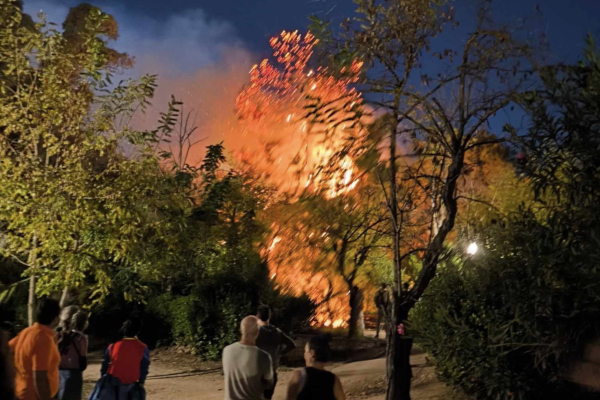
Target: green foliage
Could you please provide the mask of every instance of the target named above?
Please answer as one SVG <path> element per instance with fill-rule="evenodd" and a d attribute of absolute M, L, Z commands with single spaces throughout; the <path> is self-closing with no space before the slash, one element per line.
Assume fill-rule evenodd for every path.
<path fill-rule="evenodd" d="M 155 314 L 168 324 L 170 330 L 169 334 L 174 343 L 180 345 L 186 345 L 195 344 L 197 340 L 196 332 L 195 309 L 195 303 L 199 300 L 193 296 L 185 296 L 174 298 L 168 294 L 163 294 L 154 298 L 149 302 L 147 310 L 150 314 Z"/>
<path fill-rule="evenodd" d="M 315 308 L 307 298 L 295 298 L 282 296 L 271 288 L 266 279 L 258 281 L 238 276 L 222 274 L 213 277 L 189 296 L 176 296 L 165 294 L 153 298 L 146 309 L 148 319 L 153 321 L 152 329 L 158 329 L 165 324 L 169 330 L 168 336 L 162 338 L 162 342 L 185 347 L 207 359 L 218 359 L 224 346 L 239 340 L 239 322 L 247 315 L 255 314 L 259 303 L 271 304 L 276 318 L 272 321 L 285 330 L 298 329 L 308 320 Z"/>
<path fill-rule="evenodd" d="M 497 228 L 489 232 L 484 252 L 461 266 L 447 266 L 433 282 L 426 297 L 418 304 L 411 316 L 412 328 L 421 346 L 435 357 L 438 372 L 443 379 L 480 399 L 541 399 L 564 387 L 563 373 L 585 341 L 596 338 L 600 332 L 600 270 L 588 257 L 598 257 L 598 243 L 580 243 L 579 251 L 574 252 L 567 239 L 538 223 L 533 216 L 527 214 L 511 222 L 508 228 Z"/>
<path fill-rule="evenodd" d="M 154 75 L 111 86 L 109 53 L 105 42 L 97 37 L 108 34 L 111 18 L 94 7 L 88 7 L 83 19 L 62 34 L 43 21 L 32 28 L 22 24 L 24 16 L 15 1 L 7 1 L 0 6 L 3 23 L 0 35 L 0 57 L 2 61 L 0 109 L 0 227 L 3 233 L 2 254 L 19 259 L 27 268 L 24 274 L 38 276 L 37 293 L 41 295 L 61 290 L 66 285 L 72 288 L 87 286 L 93 301 L 100 301 L 110 292 L 116 272 L 124 269 L 147 276 L 155 276 L 173 255 L 178 232 L 184 225 L 187 206 L 187 192 L 174 177 L 162 171 L 160 158 L 155 153 L 156 143 L 173 129 L 178 103 L 173 99 L 156 130 L 141 133 L 128 125 L 134 110 L 145 108 L 156 87 Z M 124 294 L 129 300 L 144 293 L 139 286 Z M 126 158 L 121 148 L 127 142 L 136 155 Z"/>
<path fill-rule="evenodd" d="M 13 260 L 18 266 L 16 277 L 1 281 L 0 302 L 14 294 L 14 284 L 20 277 L 37 277 L 36 295 L 51 295 L 68 288 L 83 305 L 92 308 L 99 336 L 111 336 L 130 312 L 143 312 L 146 299 L 154 299 L 148 308 L 157 319 L 159 341 L 166 327 L 173 342 L 193 348 L 206 357 L 215 359 L 224 345 L 237 340 L 239 319 L 255 310 L 262 293 L 274 302 L 279 300 L 269 284 L 267 267 L 259 252 L 266 228 L 256 215 L 264 210 L 273 192 L 256 177 L 224 166 L 223 144 L 210 145 L 200 168 L 187 165 L 182 150 L 178 157 L 165 150 L 175 138 L 177 144 L 188 143 L 195 126 L 176 138 L 175 124 L 182 123 L 181 103 L 173 97 L 153 130 L 140 131 L 130 124 L 136 111 L 145 112 L 156 89 L 156 75 L 112 83 L 112 72 L 131 65 L 132 59 L 109 48 L 107 43 L 118 36 L 116 20 L 87 3 L 71 9 L 61 32 L 40 15 L 41 22 L 34 25 L 17 0 L 0 2 L 0 213 L 0 261 Z M 290 302 L 282 308 L 295 306 Z"/>
<path fill-rule="evenodd" d="M 597 210 L 600 182 L 597 165 L 599 145 L 598 118 L 600 107 L 600 67 L 598 53 L 590 40 L 585 61 L 575 66 L 554 66 L 540 71 L 544 89 L 522 96 L 523 107 L 530 112 L 532 125 L 527 135 L 514 138 L 524 155 L 522 168 L 535 195 L 535 204 L 527 205 L 502 223 L 487 229 L 484 250 L 460 267 L 448 266 L 433 282 L 427 293 L 412 314 L 413 330 L 421 345 L 435 357 L 439 374 L 450 383 L 481 399 L 517 399 L 576 398 L 578 392 L 565 382 L 570 362 L 581 358 L 582 345 L 600 337 L 600 223 Z"/>

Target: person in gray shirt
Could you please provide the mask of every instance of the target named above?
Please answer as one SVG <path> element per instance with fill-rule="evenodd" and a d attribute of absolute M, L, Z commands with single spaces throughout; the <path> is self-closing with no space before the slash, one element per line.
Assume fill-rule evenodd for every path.
<path fill-rule="evenodd" d="M 270 355 L 256 346 L 256 341 L 259 331 L 258 319 L 254 316 L 247 316 L 242 321 L 240 327 L 242 337 L 240 341 L 225 347 L 222 358 L 225 390 L 225 400 L 265 400 L 264 391 L 272 387 L 274 381 L 272 363 Z"/>
<path fill-rule="evenodd" d="M 259 307 L 257 315 L 260 331 L 256 343 L 257 347 L 270 354 L 273 365 L 274 379 L 272 387 L 266 390 L 264 394 L 266 399 L 272 399 L 274 392 L 277 382 L 277 372 L 279 365 L 280 357 L 290 352 L 296 347 L 294 342 L 278 328 L 270 324 L 271 312 L 270 307 L 263 305 Z"/>

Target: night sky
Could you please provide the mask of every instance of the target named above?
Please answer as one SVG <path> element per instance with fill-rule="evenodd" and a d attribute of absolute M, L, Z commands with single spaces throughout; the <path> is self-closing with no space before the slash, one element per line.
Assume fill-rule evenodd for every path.
<path fill-rule="evenodd" d="M 155 73 L 159 75 L 159 90 L 155 96 L 154 103 L 165 105 L 172 93 L 189 107 L 200 110 L 205 117 L 200 123 L 200 129 L 212 142 L 224 140 L 239 146 L 239 135 L 235 134 L 233 126 L 235 96 L 248 78 L 248 71 L 251 65 L 270 55 L 268 39 L 285 29 L 306 31 L 311 13 L 330 19 L 335 27 L 345 17 L 352 15 L 356 5 L 350 0 L 101 0 L 90 2 L 116 17 L 120 27 L 120 37 L 113 47 L 136 57 L 135 69 L 124 74 L 135 77 L 143 73 Z M 572 62 L 580 58 L 586 35 L 590 32 L 600 40 L 600 0 L 497 0 L 494 10 L 494 20 L 500 23 L 511 23 L 524 16 L 526 22 L 523 34 L 532 40 L 545 34 L 551 46 L 545 57 L 548 62 L 568 61 Z M 461 23 L 460 27 L 446 34 L 435 46 L 459 48 L 473 24 L 476 0 L 456 0 L 456 19 Z M 26 13 L 34 14 L 42 8 L 52 22 L 62 22 L 70 7 L 80 4 L 80 0 L 24 0 Z M 157 114 L 148 113 L 147 122 L 155 121 Z M 498 132 L 505 121 L 495 125 L 492 130 Z"/>
<path fill-rule="evenodd" d="M 130 21 L 143 24 L 149 20 L 157 26 L 175 16 L 191 16 L 201 12 L 205 23 L 212 24 L 227 24 L 231 29 L 230 34 L 246 48 L 260 56 L 268 54 L 268 38 L 284 29 L 293 30 L 305 30 L 308 22 L 307 18 L 312 14 L 329 17 L 334 24 L 346 16 L 351 16 L 356 5 L 350 0 L 172 0 L 103 0 L 90 2 L 114 14 L 123 26 Z M 522 16 L 529 17 L 536 16 L 541 21 L 536 21 L 548 37 L 555 53 L 560 57 L 577 55 L 582 46 L 582 39 L 589 31 L 600 37 L 600 0 L 499 0 L 495 17 L 501 21 L 509 21 Z M 67 8 L 82 2 L 77 0 L 25 0 L 27 10 L 31 12 L 41 8 L 48 14 L 60 17 Z M 473 6 L 474 0 L 459 0 L 455 3 L 459 21 Z M 534 12 L 536 4 L 540 4 L 540 14 Z M 461 22 L 469 24 L 464 18 Z M 127 26 L 128 30 L 136 26 Z"/>

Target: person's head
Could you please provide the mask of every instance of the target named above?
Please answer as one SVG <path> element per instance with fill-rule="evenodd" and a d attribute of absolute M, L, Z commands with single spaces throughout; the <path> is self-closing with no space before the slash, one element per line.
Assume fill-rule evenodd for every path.
<path fill-rule="evenodd" d="M 87 313 L 83 312 L 80 311 L 73 315 L 70 326 L 72 330 L 76 330 L 77 331 L 82 332 L 87 328 L 88 324 L 88 317 Z"/>
<path fill-rule="evenodd" d="M 132 317 L 124 322 L 120 330 L 121 335 L 124 337 L 131 338 L 136 337 L 139 333 L 142 327 L 141 322 L 138 318 Z"/>
<path fill-rule="evenodd" d="M 55 300 L 46 298 L 39 301 L 37 307 L 36 316 L 36 320 L 39 324 L 48 326 L 53 328 L 57 325 L 59 317 L 60 312 L 60 308 L 59 303 Z"/>
<path fill-rule="evenodd" d="M 257 336 L 258 338 L 259 331 L 258 318 L 254 316 L 247 316 L 241 321 L 240 328 L 241 333 L 242 337 L 242 341 L 251 343 L 255 343 Z"/>
<path fill-rule="evenodd" d="M 71 324 L 72 318 L 76 313 L 80 312 L 80 308 L 76 305 L 72 305 L 63 308 L 60 313 L 60 318 L 59 327 L 61 331 L 67 331 L 72 329 Z"/>
<path fill-rule="evenodd" d="M 386 283 L 382 283 L 380 288 L 382 289 L 380 290 L 385 290 L 387 289 L 387 285 Z"/>
<path fill-rule="evenodd" d="M 258 307 L 257 317 L 258 319 L 266 323 L 268 323 L 271 317 L 271 311 L 268 305 L 262 305 Z"/>
<path fill-rule="evenodd" d="M 316 362 L 324 363 L 329 361 L 331 357 L 331 350 L 329 344 L 331 340 L 331 335 L 327 334 L 328 335 L 321 335 L 312 337 L 306 344 L 305 347 L 304 357 L 307 366 L 313 365 Z"/>

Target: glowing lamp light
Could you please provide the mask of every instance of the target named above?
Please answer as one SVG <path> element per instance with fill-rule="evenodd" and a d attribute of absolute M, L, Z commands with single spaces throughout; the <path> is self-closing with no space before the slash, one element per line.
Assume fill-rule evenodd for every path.
<path fill-rule="evenodd" d="M 478 245 L 474 242 L 473 242 L 469 244 L 467 248 L 467 253 L 471 255 L 475 255 L 478 251 Z"/>

